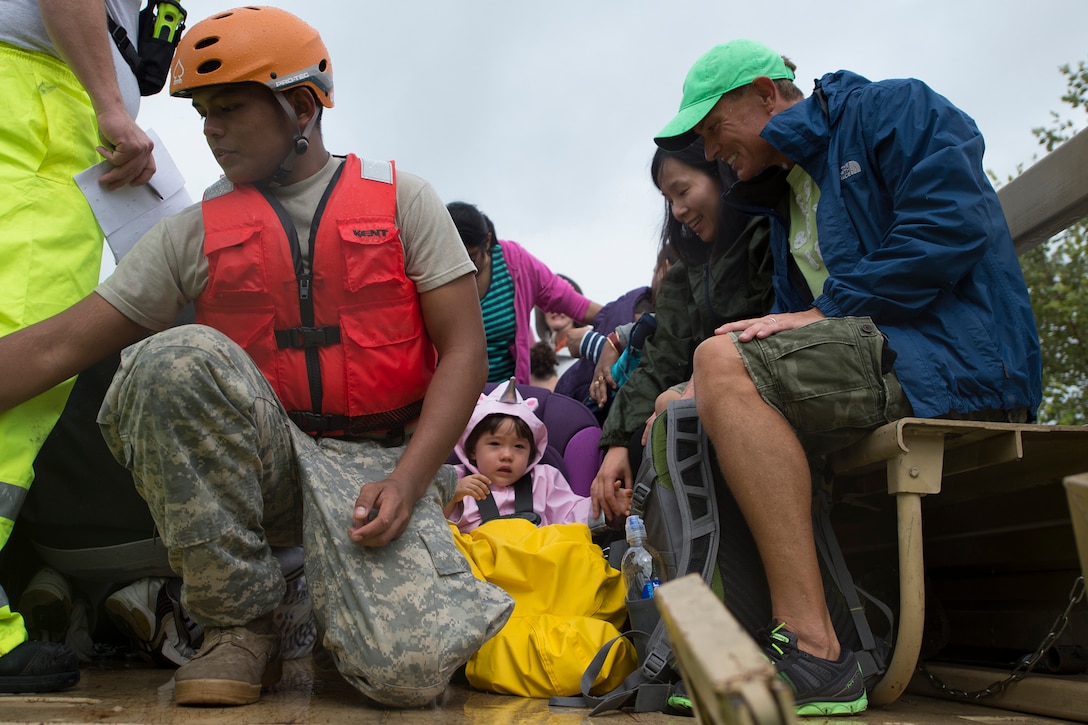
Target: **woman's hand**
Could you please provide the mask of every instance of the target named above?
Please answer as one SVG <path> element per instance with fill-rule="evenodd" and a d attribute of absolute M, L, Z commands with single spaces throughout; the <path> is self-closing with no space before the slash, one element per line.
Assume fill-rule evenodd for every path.
<path fill-rule="evenodd" d="M 604 344 L 594 370 L 593 377 L 589 391 L 590 396 L 602 409 L 607 403 L 610 389 L 614 390 L 618 387 L 611 373 L 612 366 L 619 357 L 619 353 L 612 344 Z"/>
<path fill-rule="evenodd" d="M 595 519 L 602 511 L 606 519 L 610 520 L 627 515 L 630 507 L 629 498 L 626 502 L 617 493 L 620 489 L 633 489 L 633 478 L 629 462 L 627 448 L 620 446 L 614 446 L 609 448 L 605 455 L 600 468 L 591 486 L 591 497 L 593 505 L 593 515 Z"/>

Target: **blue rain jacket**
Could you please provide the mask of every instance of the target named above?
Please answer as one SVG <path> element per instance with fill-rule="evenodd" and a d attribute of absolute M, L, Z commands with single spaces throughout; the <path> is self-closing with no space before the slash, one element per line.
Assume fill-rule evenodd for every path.
<path fill-rule="evenodd" d="M 917 417 L 985 410 L 1027 408 L 1032 421 L 1041 398 L 1041 361 L 1038 335 L 1019 261 L 997 196 L 982 167 L 984 142 L 974 120 L 923 83 L 912 79 L 873 82 L 844 70 L 821 77 L 811 97 L 772 117 L 761 135 L 811 176 L 822 190 L 817 212 L 820 248 L 830 276 L 816 301 L 789 282 L 787 229 L 781 218 L 772 214 L 776 304 L 778 311 L 801 311 L 814 305 L 827 316 L 870 316 L 885 334 L 897 356 L 894 367 Z"/>

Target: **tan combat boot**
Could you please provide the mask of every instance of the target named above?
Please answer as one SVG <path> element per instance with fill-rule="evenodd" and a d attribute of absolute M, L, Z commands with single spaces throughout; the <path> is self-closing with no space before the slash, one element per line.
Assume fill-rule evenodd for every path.
<path fill-rule="evenodd" d="M 179 705 L 244 705 L 259 701 L 262 686 L 269 687 L 279 682 L 282 672 L 282 661 L 280 655 L 280 635 L 273 622 L 272 613 L 268 613 L 244 626 L 218 628 L 206 627 L 203 645 L 192 660 L 178 669 L 175 675 L 175 702 Z"/>

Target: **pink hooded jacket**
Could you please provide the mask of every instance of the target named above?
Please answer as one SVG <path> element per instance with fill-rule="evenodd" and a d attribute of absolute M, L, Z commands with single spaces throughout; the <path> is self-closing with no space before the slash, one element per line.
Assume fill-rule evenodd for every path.
<path fill-rule="evenodd" d="M 532 313 L 534 305 L 546 311 L 561 312 L 577 320 L 582 320 L 592 301 L 577 292 L 567 281 L 555 274 L 542 262 L 517 243 L 507 240 L 499 240 L 508 271 L 513 281 L 515 294 L 514 307 L 517 322 L 514 349 L 516 379 L 520 384 L 530 383 L 530 353 L 534 340 Z"/>
<path fill-rule="evenodd" d="M 462 463 L 456 466 L 459 478 L 479 472 L 465 450 L 466 439 L 486 416 L 497 413 L 514 416 L 524 421 L 533 433 L 536 454 L 529 462 L 527 473 L 532 477 L 533 509 L 541 518 L 541 525 L 560 523 L 585 523 L 593 528 L 604 522 L 592 519 L 592 501 L 573 492 L 562 473 L 553 466 L 540 463 L 548 442 L 546 426 L 533 412 L 539 403 L 536 398 L 523 399 L 512 382 L 496 387 L 489 396 L 481 394 L 466 427 L 453 451 Z M 471 531 L 483 522 L 476 499 L 465 496 L 448 518 L 463 532 Z M 515 499 L 514 486 L 496 486 L 491 488 L 500 516 L 515 513 Z"/>

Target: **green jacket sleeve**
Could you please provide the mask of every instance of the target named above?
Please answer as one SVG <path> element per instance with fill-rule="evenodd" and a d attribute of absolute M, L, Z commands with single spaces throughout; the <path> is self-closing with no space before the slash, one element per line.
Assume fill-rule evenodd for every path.
<path fill-rule="evenodd" d="M 766 217 L 754 217 L 733 244 L 713 255 L 707 264 L 692 268 L 677 263 L 667 274 L 657 298 L 657 331 L 645 347 L 641 361 L 628 381 L 619 389 L 603 427 L 601 447 L 626 446 L 632 434 L 643 427 L 647 418 L 652 414 L 657 396 L 669 387 L 691 379 L 693 352 L 700 342 L 714 334 L 714 329 L 728 321 L 761 316 L 769 311 L 773 303 L 771 280 L 772 261 L 769 248 L 770 228 Z"/>
<path fill-rule="evenodd" d="M 633 433 L 643 427 L 647 418 L 652 414 L 657 396 L 666 389 L 691 377 L 691 357 L 698 341 L 693 327 L 692 292 L 687 270 L 681 263 L 672 267 L 663 282 L 656 303 L 657 328 L 653 337 L 644 345 L 641 361 L 628 381 L 619 389 L 610 409 L 603 428 L 601 447 L 625 446 Z"/>

